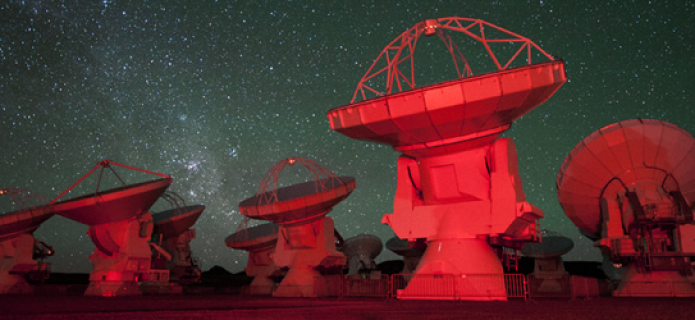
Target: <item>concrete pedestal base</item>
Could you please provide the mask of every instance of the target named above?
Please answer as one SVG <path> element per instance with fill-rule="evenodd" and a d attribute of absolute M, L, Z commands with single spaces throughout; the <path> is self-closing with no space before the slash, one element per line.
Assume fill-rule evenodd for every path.
<path fill-rule="evenodd" d="M 475 239 L 455 239 L 431 241 L 419 264 L 414 277 L 405 289 L 401 291 L 398 298 L 403 299 L 467 300 L 474 301 L 507 301 L 502 264 L 490 246 L 485 240 L 473 238 Z"/>
<path fill-rule="evenodd" d="M 268 275 L 256 275 L 251 283 L 246 290 L 249 295 L 258 296 L 268 296 L 272 295 L 274 291 L 276 286 L 275 282 L 271 279 L 266 276 Z"/>
<path fill-rule="evenodd" d="M 317 297 L 313 290 L 314 278 L 321 276 L 320 273 L 312 269 L 311 266 L 305 266 L 303 267 L 295 265 L 291 267 L 281 283 L 273 293 L 273 297 Z"/>

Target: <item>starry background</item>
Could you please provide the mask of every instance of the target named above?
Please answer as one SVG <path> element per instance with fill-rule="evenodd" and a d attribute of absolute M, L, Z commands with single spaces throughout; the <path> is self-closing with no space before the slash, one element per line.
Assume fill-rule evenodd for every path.
<path fill-rule="evenodd" d="M 371 232 L 386 240 L 394 235 L 388 226 L 380 224 L 381 215 L 392 211 L 398 153 L 387 146 L 353 140 L 330 130 L 325 114 L 329 109 L 349 103 L 358 81 L 385 45 L 416 23 L 425 19 L 456 16 L 482 19 L 532 39 L 546 51 L 565 59 L 568 81 L 548 102 L 521 118 L 505 135 L 515 138 L 524 188 L 529 201 L 546 212 L 541 226 L 571 237 L 576 244 L 565 260 L 600 260 L 599 254 L 563 214 L 554 190 L 558 170 L 569 151 L 584 137 L 605 125 L 632 118 L 654 118 L 671 122 L 695 134 L 693 31 L 694 2 L 690 1 L 394 1 L 342 1 L 331 4 L 303 1 L 73 1 L 3 1 L 0 9 L 0 188 L 26 188 L 52 199 L 104 158 L 173 176 L 172 190 L 183 196 L 189 204 L 205 204 L 207 208 L 195 226 L 198 234 L 191 247 L 205 270 L 217 264 L 235 273 L 244 269 L 247 253 L 226 248 L 224 238 L 235 231 L 240 219 L 237 203 L 254 194 L 267 169 L 280 160 L 294 155 L 313 159 L 339 175 L 355 176 L 358 189 L 330 214 L 344 238 Z M 50 259 L 56 272 L 90 272 L 89 255 L 94 248 L 83 225 L 56 215 L 35 231 L 35 236 L 53 246 L 57 254 Z M 143 177 L 118 170 L 129 182 L 143 181 Z M 398 258 L 385 250 L 377 261 Z"/>

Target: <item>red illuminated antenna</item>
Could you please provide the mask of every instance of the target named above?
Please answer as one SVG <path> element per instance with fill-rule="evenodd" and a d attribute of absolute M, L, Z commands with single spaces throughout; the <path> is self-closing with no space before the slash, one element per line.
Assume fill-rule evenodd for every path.
<path fill-rule="evenodd" d="M 418 23 L 387 45 L 359 82 L 350 104 L 330 110 L 327 115 L 332 129 L 355 139 L 366 140 L 390 145 L 404 153 L 414 155 L 428 149 L 465 142 L 483 144 L 493 140 L 510 127 L 512 123 L 550 98 L 567 81 L 563 61 L 557 60 L 527 38 L 481 20 L 460 18 L 443 18 Z M 459 78 L 417 88 L 414 80 L 416 75 L 413 52 L 420 36 L 429 33 L 437 34 L 444 42 L 453 59 Z M 469 64 L 449 35 L 451 31 L 460 32 L 482 45 L 496 67 L 495 72 L 473 75 Z M 493 52 L 492 44 L 511 44 L 517 47 L 509 60 L 500 63 L 501 52 Z M 542 58 L 532 64 L 534 53 Z"/>
<path fill-rule="evenodd" d="M 118 163 L 108 160 L 103 160 L 86 174 L 79 179 L 72 185 L 50 202 L 55 213 L 88 225 L 95 225 L 128 219 L 146 212 L 171 184 L 172 180 L 170 176 Z M 101 168 L 94 193 L 79 197 L 58 202 L 62 197 L 96 171 Z M 162 177 L 161 179 L 127 185 L 111 166 L 113 165 Z M 105 169 L 110 170 L 121 183 L 122 187 L 106 190 L 99 190 Z"/>
<path fill-rule="evenodd" d="M 252 219 L 267 220 L 279 225 L 277 243 L 272 259 L 277 267 L 289 267 L 289 271 L 281 283 L 273 293 L 274 296 L 293 297 L 301 297 L 322 296 L 320 290 L 315 290 L 315 283 L 323 279 L 320 270 L 342 270 L 346 260 L 345 256 L 336 250 L 335 241 L 335 230 L 333 220 L 326 217 L 333 207 L 349 196 L 356 186 L 355 178 L 344 176 L 337 176 L 322 166 L 308 159 L 295 157 L 282 160 L 272 167 L 262 181 L 255 196 L 248 198 L 239 203 L 239 210 L 242 215 Z M 278 182 L 281 173 L 286 165 L 302 164 L 309 172 L 312 181 L 280 187 Z M 250 233 L 252 228 L 246 228 L 246 221 L 242 221 L 236 236 Z"/>
<path fill-rule="evenodd" d="M 567 80 L 563 62 L 548 54 L 527 38 L 481 20 L 460 18 L 443 18 L 419 22 L 387 45 L 359 82 L 350 104 L 330 110 L 327 114 L 332 129 L 354 139 L 387 144 L 403 154 L 398 159 L 398 183 L 392 214 L 383 215 L 382 223 L 389 225 L 400 239 L 413 243 L 428 243 L 428 248 L 414 272 L 425 280 L 428 274 L 463 275 L 481 274 L 503 276 L 503 268 L 498 254 L 518 249 L 526 242 L 540 241 L 539 219 L 544 216 L 540 209 L 527 202 L 521 183 L 515 144 L 510 138 L 497 139 L 515 121 L 549 99 Z M 414 54 L 415 48 L 422 35 L 440 37 L 452 58 L 457 74 L 456 79 L 416 88 Z M 471 290 L 459 288 L 452 296 L 428 297 L 421 290 L 430 285 L 425 281 L 410 282 L 399 298 L 506 300 L 506 290 L 497 284 L 470 281 Z M 469 49 L 457 45 L 451 36 L 453 32 L 461 33 L 481 45 L 483 54 L 474 57 L 488 56 L 495 67 L 493 72 L 473 75 L 471 61 L 461 53 Z M 500 52 L 501 47 L 512 48 L 512 52 Z"/>
<path fill-rule="evenodd" d="M 95 246 L 94 252 L 90 257 L 94 267 L 90 275 L 90 284 L 85 294 L 91 296 L 119 296 L 142 295 L 138 283 L 153 278 L 150 272 L 151 262 L 151 251 L 149 243 L 152 232 L 153 218 L 147 211 L 166 190 L 173 181 L 170 176 L 113 162 L 105 159 L 52 201 L 51 208 L 55 213 L 89 226 L 88 234 Z M 101 168 L 95 192 L 79 197 L 61 201 L 57 201 L 99 168 Z M 113 165 L 162 177 L 163 178 L 132 184 L 126 184 L 111 166 Z M 103 173 L 106 169 L 110 170 L 121 183 L 121 187 L 100 191 Z"/>
<path fill-rule="evenodd" d="M 155 225 L 155 233 L 160 234 L 165 238 L 177 237 L 188 230 L 194 225 L 205 209 L 205 205 L 186 205 L 185 200 L 175 192 L 167 191 L 160 198 L 169 203 L 171 208 L 168 210 L 153 213 L 153 217 Z"/>
<path fill-rule="evenodd" d="M 307 217 L 296 217 L 300 219 L 309 218 L 314 210 L 318 213 L 326 211 L 349 195 L 355 187 L 355 179 L 350 177 L 338 177 L 329 170 L 314 161 L 299 157 L 291 157 L 278 162 L 267 173 L 260 184 L 255 197 L 243 201 L 240 205 L 243 214 L 256 219 L 264 219 L 253 214 L 253 208 L 264 208 L 259 213 L 266 210 L 276 211 L 284 206 L 278 204 L 284 202 L 294 205 L 295 202 L 301 202 L 309 198 L 317 198 L 324 197 L 333 199 L 324 203 L 326 206 L 311 207 L 311 211 L 302 211 L 301 215 L 307 215 Z M 282 188 L 279 187 L 280 174 L 288 165 L 292 166 L 296 163 L 303 165 L 307 170 L 311 178 L 308 182 Z M 292 214 L 275 216 L 268 220 L 279 223 L 294 216 Z M 253 199 L 253 206 L 249 206 L 250 199 Z M 299 213 L 295 210 L 288 210 L 294 212 Z"/>
<path fill-rule="evenodd" d="M 44 222 L 55 214 L 48 205 L 48 200 L 42 196 L 24 189 L 7 188 L 0 190 L 0 224 L 0 249 L 3 253 L 0 265 L 0 294 L 7 294 L 28 293 L 33 291 L 30 284 L 40 283 L 47 279 L 50 273 L 50 264 L 42 261 L 43 259 L 54 254 L 53 248 L 41 241 L 35 239 L 32 234 Z"/>
<path fill-rule="evenodd" d="M 153 235 L 158 235 L 158 242 L 149 244 L 158 250 L 162 250 L 170 255 L 167 257 L 160 252 L 153 255 L 154 264 L 159 270 L 166 269 L 169 273 L 169 281 L 181 284 L 188 284 L 200 282 L 201 276 L 201 272 L 196 260 L 192 257 L 190 243 L 196 236 L 196 230 L 192 228 L 199 218 L 205 209 L 205 205 L 187 205 L 184 199 L 175 192 L 167 191 L 160 198 L 170 205 L 170 209 L 152 214 L 154 223 Z M 170 260 L 167 264 L 166 257 Z"/>
<path fill-rule="evenodd" d="M 15 237 L 19 234 L 24 233 L 30 234 L 39 227 L 41 223 L 51 217 L 54 213 L 48 205 L 48 199 L 41 195 L 24 189 L 14 188 L 0 189 L 0 197 L 4 197 L 10 201 L 3 201 L 10 203 L 12 210 L 5 212 L 0 212 L 0 241 L 9 237 Z"/>
<path fill-rule="evenodd" d="M 596 240 L 595 244 L 604 253 L 606 274 L 623 275 L 614 296 L 676 296 L 695 296 L 695 288 L 684 275 L 691 270 L 690 260 L 695 259 L 695 230 L 692 205 L 695 201 L 695 139 L 686 131 L 672 124 L 660 120 L 648 119 L 633 119 L 612 124 L 598 130 L 582 140 L 569 154 L 562 165 L 557 180 L 557 195 L 566 215 L 584 234 Z"/>
<path fill-rule="evenodd" d="M 272 260 L 272 256 L 276 246 L 278 238 L 278 225 L 271 223 L 267 223 L 248 228 L 245 227 L 232 234 L 225 239 L 226 245 L 232 249 L 243 250 L 249 253 L 247 265 L 244 271 L 250 277 L 255 278 L 247 288 L 249 294 L 254 295 L 271 295 L 276 286 L 273 278 L 282 276 L 286 273 L 276 266 Z"/>

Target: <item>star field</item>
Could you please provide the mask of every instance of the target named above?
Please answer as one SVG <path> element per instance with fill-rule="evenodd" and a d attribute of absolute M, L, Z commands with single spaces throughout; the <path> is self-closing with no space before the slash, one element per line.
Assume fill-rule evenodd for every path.
<path fill-rule="evenodd" d="M 345 239 L 361 233 L 373 233 L 385 241 L 393 235 L 389 227 L 380 224 L 381 216 L 392 211 L 398 153 L 387 146 L 353 140 L 330 130 L 325 111 L 348 103 L 360 78 L 385 45 L 416 23 L 425 19 L 455 16 L 482 19 L 532 39 L 547 52 L 565 59 L 568 82 L 547 102 L 523 117 L 505 134 L 516 141 L 520 171 L 528 201 L 545 211 L 541 226 L 573 238 L 576 248 L 566 256 L 567 260 L 599 260 L 601 255 L 564 215 L 554 192 L 558 169 L 571 149 L 584 137 L 606 125 L 631 118 L 653 118 L 667 121 L 695 134 L 693 32 L 694 1 L 591 1 L 587 3 L 546 1 L 374 1 L 323 3 L 296 1 L 201 1 L 85 2 L 67 1 L 7 1 L 0 4 L 0 188 L 25 188 L 53 199 L 104 158 L 172 176 L 175 181 L 169 189 L 178 193 L 190 204 L 205 204 L 207 208 L 195 226 L 197 237 L 190 245 L 205 270 L 218 264 L 236 273 L 244 269 L 247 253 L 226 248 L 224 241 L 241 219 L 236 205 L 254 194 L 266 171 L 281 159 L 297 155 L 315 160 L 338 175 L 355 176 L 358 189 L 330 214 Z M 54 272 L 87 272 L 92 269 L 88 257 L 95 246 L 85 233 L 88 227 L 56 215 L 36 230 L 35 237 L 55 247 L 56 255 L 50 259 Z M 395 255 L 385 250 L 377 261 L 396 259 Z M 123 175 L 137 180 L 142 175 Z"/>

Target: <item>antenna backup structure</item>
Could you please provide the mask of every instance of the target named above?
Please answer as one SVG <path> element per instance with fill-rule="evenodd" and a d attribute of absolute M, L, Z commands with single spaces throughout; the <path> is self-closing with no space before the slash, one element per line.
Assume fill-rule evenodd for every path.
<path fill-rule="evenodd" d="M 481 20 L 454 17 L 428 20 L 418 23 L 388 44 L 360 81 L 350 104 L 330 110 L 327 115 L 332 129 L 352 138 L 387 144 L 403 154 L 398 159 L 398 182 L 392 213 L 384 216 L 381 223 L 389 224 L 399 238 L 414 241 L 425 238 L 428 247 L 415 272 L 424 275 L 434 274 L 453 275 L 484 274 L 503 275 L 502 259 L 514 261 L 516 249 L 526 242 L 539 240 L 538 219 L 543 217 L 542 211 L 526 201 L 518 169 L 515 145 L 510 138 L 497 139 L 513 122 L 551 97 L 566 80 L 563 62 L 548 54 L 529 39 Z M 458 79 L 417 88 L 415 84 L 414 49 L 423 37 L 435 35 L 442 40 L 454 63 Z M 449 33 L 461 34 L 490 57 L 496 71 L 475 76 L 469 63 Z M 456 292 L 440 299 L 485 300 L 506 300 L 506 291 L 496 285 L 471 282 L 461 286 L 477 293 Z M 507 61 L 499 47 L 512 48 Z M 417 293 L 406 288 L 404 296 L 418 298 Z M 546 62 L 531 63 L 532 58 Z"/>
<path fill-rule="evenodd" d="M 52 210 L 57 214 L 89 226 L 88 234 L 95 245 L 95 250 L 89 257 L 93 264 L 93 269 L 90 275 L 90 283 L 85 293 L 88 296 L 126 296 L 143 294 L 137 283 L 148 280 L 152 255 L 149 243 L 153 228 L 153 219 L 148 210 L 170 185 L 173 179 L 169 176 L 105 160 L 96 166 L 51 202 Z M 101 169 L 95 192 L 79 197 L 58 202 L 58 200 L 98 169 Z M 163 178 L 127 185 L 113 169 L 112 165 L 159 176 Z M 100 191 L 101 179 L 107 168 L 120 180 L 122 187 Z"/>
<path fill-rule="evenodd" d="M 0 294 L 32 293 L 33 289 L 29 284 L 41 282 L 48 278 L 50 271 L 50 265 L 42 260 L 54 254 L 53 248 L 40 241 L 36 240 L 32 234 L 40 225 L 55 214 L 47 205 L 49 201 L 42 196 L 23 189 L 7 188 L 9 189 L 0 189 L 0 200 L 8 200 L 2 203 L 10 203 L 11 210 L 0 214 Z M 39 257 L 39 261 L 33 260 Z"/>
<path fill-rule="evenodd" d="M 349 196 L 356 186 L 355 178 L 345 176 L 339 177 L 320 165 L 308 159 L 294 157 L 280 161 L 271 168 L 261 183 L 255 196 L 240 202 L 239 209 L 241 214 L 252 219 L 268 220 L 279 225 L 279 234 L 273 257 L 274 264 L 281 268 L 290 268 L 273 295 L 279 297 L 313 297 L 321 294 L 314 291 L 314 281 L 321 281 L 321 270 L 342 270 L 346 260 L 345 256 L 336 250 L 334 221 L 326 216 L 333 207 Z M 313 181 L 278 188 L 278 180 L 282 171 L 286 166 L 300 164 L 310 171 Z"/>
<path fill-rule="evenodd" d="M 695 255 L 695 228 L 691 206 L 695 201 L 695 139 L 683 129 L 664 121 L 648 119 L 634 119 L 611 124 L 593 133 L 581 141 L 569 154 L 561 167 L 557 181 L 557 195 L 566 215 L 587 237 L 598 240 L 594 243 L 613 264 L 622 278 L 613 296 L 695 296 L 695 286 L 685 277 L 692 273 L 692 260 Z"/>

